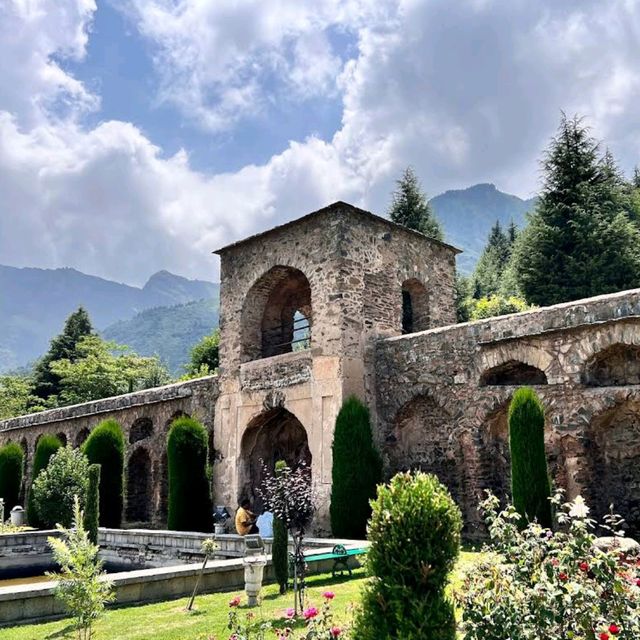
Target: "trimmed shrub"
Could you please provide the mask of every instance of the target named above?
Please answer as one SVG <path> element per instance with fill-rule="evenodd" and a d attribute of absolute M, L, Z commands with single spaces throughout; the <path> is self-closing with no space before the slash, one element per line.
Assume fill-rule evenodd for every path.
<path fill-rule="evenodd" d="M 44 434 L 39 439 L 37 443 L 34 455 L 32 476 L 27 509 L 27 520 L 30 526 L 37 528 L 41 527 L 42 523 L 39 519 L 33 496 L 33 483 L 42 470 L 46 468 L 51 457 L 62 447 L 62 443 L 56 435 L 50 434 Z"/>
<path fill-rule="evenodd" d="M 86 500 L 86 504 L 84 512 L 84 526 L 90 541 L 94 544 L 98 544 L 99 509 L 100 501 L 99 493 L 100 487 L 101 466 L 98 464 L 90 464 L 88 471 L 88 480 Z"/>
<path fill-rule="evenodd" d="M 362 606 L 356 616 L 353 636 L 359 640 L 423 640 L 427 638 L 454 640 L 456 633 L 453 604 L 445 594 L 448 578 L 459 554 L 462 519 L 460 511 L 446 488 L 433 475 L 418 472 L 396 474 L 388 485 L 379 486 L 368 530 L 370 545 L 365 565 L 371 578 L 363 589 Z"/>
<path fill-rule="evenodd" d="M 366 534 L 366 525 L 371 513 L 370 501 L 375 497 L 377 484 L 381 481 L 382 469 L 381 458 L 373 443 L 369 412 L 368 408 L 355 396 L 350 396 L 344 403 L 337 417 L 332 448 L 333 456 L 331 501 L 330 508 L 331 524 L 333 535 L 340 538 L 363 539 Z"/>
<path fill-rule="evenodd" d="M 99 519 L 100 526 L 115 528 L 120 528 L 122 519 L 124 484 L 124 458 L 125 442 L 121 426 L 114 420 L 106 420 L 97 425 L 89 435 L 82 448 L 90 464 L 99 464 L 101 468 L 100 492 L 99 501 L 100 506 Z"/>
<path fill-rule="evenodd" d="M 0 497 L 4 498 L 5 510 L 6 514 L 15 506 L 19 503 L 20 492 L 22 482 L 24 462 L 24 453 L 21 447 L 16 443 L 9 443 L 0 449 Z"/>
<path fill-rule="evenodd" d="M 281 594 L 285 593 L 288 587 L 289 567 L 288 540 L 288 532 L 286 524 L 283 520 L 274 516 L 273 527 L 272 562 L 273 563 L 276 580 L 279 585 Z M 275 471 L 277 476 L 286 466 L 286 462 L 281 460 L 275 464 Z"/>
<path fill-rule="evenodd" d="M 70 527 L 73 521 L 75 496 L 83 509 L 85 503 L 88 480 L 88 469 L 89 465 L 86 457 L 81 451 L 70 446 L 66 446 L 59 449 L 51 458 L 46 468 L 40 472 L 33 484 L 33 496 L 38 516 L 44 527 L 51 528 L 58 524 L 66 528 Z"/>
<path fill-rule="evenodd" d="M 169 430 L 167 447 L 169 486 L 168 509 L 168 528 L 174 530 L 207 532 L 212 530 L 212 504 L 207 466 L 207 432 L 199 422 L 189 417 L 183 416 L 174 420 Z"/>
<path fill-rule="evenodd" d="M 551 489 L 547 465 L 544 442 L 544 409 L 537 395 L 533 389 L 525 387 L 516 391 L 510 404 L 508 417 L 511 460 L 511 479 L 513 504 L 516 510 L 522 517 L 522 524 L 536 520 L 544 527 L 550 527 L 552 522 L 551 503 Z"/>

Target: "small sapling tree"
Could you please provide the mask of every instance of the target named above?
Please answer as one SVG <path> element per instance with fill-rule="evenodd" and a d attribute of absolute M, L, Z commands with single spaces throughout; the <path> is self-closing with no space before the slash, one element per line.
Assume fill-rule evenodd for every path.
<path fill-rule="evenodd" d="M 302 462 L 294 469 L 282 464 L 276 473 L 264 466 L 263 482 L 259 492 L 267 509 L 273 513 L 274 517 L 283 521 L 293 540 L 294 550 L 294 604 L 295 614 L 304 607 L 305 570 L 304 547 L 304 536 L 316 510 L 315 497 L 312 489 L 310 469 Z"/>
<path fill-rule="evenodd" d="M 99 547 L 91 542 L 83 523 L 83 516 L 77 496 L 74 500 L 72 526 L 69 530 L 59 525 L 58 529 L 63 535 L 62 539 L 49 536 L 48 541 L 53 551 L 54 559 L 61 568 L 58 573 L 47 574 L 57 582 L 55 594 L 66 606 L 74 619 L 78 640 L 91 640 L 92 636 L 93 624 L 102 614 L 105 604 L 113 600 L 115 596 L 111 583 L 107 579 L 98 556 Z"/>

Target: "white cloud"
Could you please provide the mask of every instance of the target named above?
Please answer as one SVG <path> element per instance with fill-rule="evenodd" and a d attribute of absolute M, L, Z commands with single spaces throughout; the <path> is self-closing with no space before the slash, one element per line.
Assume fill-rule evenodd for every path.
<path fill-rule="evenodd" d="M 340 95 L 343 107 L 342 124 L 331 139 L 310 138 L 294 142 L 262 164 L 227 173 L 207 174 L 192 169 L 186 150 L 167 158 L 136 126 L 115 120 L 89 128 L 80 116 L 99 103 L 58 61 L 65 56 L 83 59 L 95 6 L 91 0 L 0 1 L 0 262 L 20 265 L 71 266 L 119 280 L 139 282 L 161 267 L 191 276 L 216 277 L 213 249 L 341 198 L 383 211 L 396 176 L 406 164 L 414 165 L 430 193 L 487 180 L 525 196 L 536 190 L 537 159 L 557 125 L 560 109 L 584 114 L 627 168 L 639 160 L 640 137 L 635 105 L 640 102 L 640 5 L 630 1 L 539 2 L 480 0 L 470 3 L 445 3 L 429 0 L 376 3 L 364 1 L 264 2 L 241 0 L 236 3 L 157 0 L 132 0 L 129 11 L 156 54 L 162 99 L 174 101 L 186 115 L 214 129 L 226 128 L 260 110 L 265 100 L 303 100 L 311 95 Z M 348 60 L 332 43 L 333 30 L 346 30 L 356 42 Z"/>

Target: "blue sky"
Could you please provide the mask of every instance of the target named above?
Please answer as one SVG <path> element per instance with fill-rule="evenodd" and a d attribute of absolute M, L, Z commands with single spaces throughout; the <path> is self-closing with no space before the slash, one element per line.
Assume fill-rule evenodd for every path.
<path fill-rule="evenodd" d="M 87 272 L 139 285 L 160 268 L 194 277 L 217 278 L 214 248 L 340 199 L 383 213 L 398 174 L 411 163 L 429 194 L 491 181 L 503 190 L 528 198 L 538 190 L 540 156 L 557 126 L 561 110 L 584 115 L 594 134 L 608 145 L 627 173 L 640 160 L 640 3 L 636 0 L 465 0 L 453 3 L 434 0 L 92 0 L 0 0 L 0 264 L 48 267 L 73 266 Z"/>

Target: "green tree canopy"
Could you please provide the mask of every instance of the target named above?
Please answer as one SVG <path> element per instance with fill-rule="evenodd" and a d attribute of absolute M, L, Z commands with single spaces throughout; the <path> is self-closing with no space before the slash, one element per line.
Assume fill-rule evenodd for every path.
<path fill-rule="evenodd" d="M 203 337 L 191 350 L 190 355 L 190 360 L 186 368 L 189 377 L 206 375 L 215 373 L 218 369 L 219 363 L 220 329 L 216 329 L 211 333 Z"/>
<path fill-rule="evenodd" d="M 629 194 L 610 154 L 601 155 L 599 146 L 578 117 L 568 119 L 563 115 L 559 129 L 543 159 L 544 182 L 541 196 L 525 230 L 519 235 L 514 252 L 515 270 L 519 287 L 529 303 L 545 305 L 622 290 L 640 285 L 640 231 L 629 219 Z"/>
<path fill-rule="evenodd" d="M 61 384 L 60 375 L 50 368 L 52 362 L 62 360 L 73 362 L 79 357 L 78 344 L 84 338 L 95 335 L 88 313 L 81 307 L 67 318 L 62 333 L 52 339 L 49 350 L 38 362 L 34 369 L 34 376 L 33 393 L 38 397 L 46 400 L 51 396 L 58 395 L 61 391 Z"/>
<path fill-rule="evenodd" d="M 5 375 L 0 377 L 0 420 L 11 418 L 42 408 L 41 403 L 41 399 L 33 395 L 32 390 L 33 383 L 30 377 L 18 375 Z"/>
<path fill-rule="evenodd" d="M 413 169 L 409 166 L 403 173 L 402 177 L 397 182 L 397 187 L 392 196 L 392 202 L 388 213 L 392 221 L 422 233 L 429 237 L 442 241 L 444 236 L 442 228 L 421 188 L 419 181 Z"/>
<path fill-rule="evenodd" d="M 142 357 L 132 352 L 128 347 L 111 342 L 107 342 L 95 335 L 89 335 L 79 340 L 76 349 L 76 357 L 72 360 L 66 358 L 50 362 L 50 369 L 57 375 L 60 382 L 58 400 L 61 405 L 75 404 L 112 396 L 154 386 L 158 380 L 158 370 L 164 371 L 155 357 Z M 164 372 L 164 378 L 168 380 L 168 375 Z"/>
<path fill-rule="evenodd" d="M 62 443 L 56 434 L 44 434 L 38 439 L 33 460 L 33 464 L 27 511 L 27 519 L 30 526 L 40 528 L 42 524 L 39 518 L 34 499 L 33 484 L 40 472 L 46 468 L 52 456 L 62 447 Z"/>

